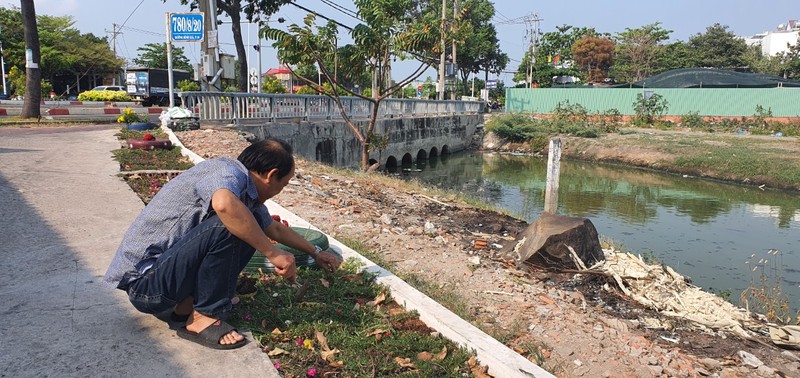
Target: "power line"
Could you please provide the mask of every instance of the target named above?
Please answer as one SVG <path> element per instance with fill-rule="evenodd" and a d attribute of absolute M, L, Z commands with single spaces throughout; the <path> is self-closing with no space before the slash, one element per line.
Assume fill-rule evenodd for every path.
<path fill-rule="evenodd" d="M 357 16 L 359 15 L 355 12 L 342 6 L 332 2 L 329 0 L 321 0 L 324 4 L 328 5 L 333 8 L 346 15 L 360 21 L 364 22 L 365 21 Z"/>
<path fill-rule="evenodd" d="M 335 20 L 325 16 L 317 12 L 304 7 L 299 5 L 292 1 L 288 3 L 305 11 L 313 14 L 322 18 L 326 20 L 331 21 L 342 27 L 347 29 L 348 30 L 353 31 L 353 28 L 343 24 L 338 21 Z"/>

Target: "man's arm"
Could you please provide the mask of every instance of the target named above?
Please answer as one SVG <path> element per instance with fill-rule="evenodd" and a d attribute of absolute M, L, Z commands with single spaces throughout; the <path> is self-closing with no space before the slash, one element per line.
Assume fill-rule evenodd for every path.
<path fill-rule="evenodd" d="M 274 265 L 278 274 L 288 279 L 293 279 L 296 275 L 296 268 L 293 255 L 274 247 L 271 243 L 251 212 L 234 193 L 227 189 L 219 189 L 212 196 L 211 206 L 217 214 L 222 222 L 230 233 L 244 241 L 261 253 Z"/>
<path fill-rule="evenodd" d="M 315 246 L 289 227 L 285 226 L 279 222 L 272 222 L 265 230 L 266 235 L 272 239 L 292 248 L 302 251 L 315 259 L 316 264 L 321 268 L 327 271 L 334 271 L 339 268 L 340 263 L 339 259 L 331 253 L 322 251 L 318 252 Z"/>

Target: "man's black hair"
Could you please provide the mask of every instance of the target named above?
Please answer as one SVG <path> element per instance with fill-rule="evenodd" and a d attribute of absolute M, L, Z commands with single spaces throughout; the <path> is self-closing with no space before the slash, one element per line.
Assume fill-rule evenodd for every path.
<path fill-rule="evenodd" d="M 261 174 L 276 168 L 278 169 L 278 178 L 282 178 L 291 172 L 294 166 L 293 149 L 289 144 L 282 140 L 274 138 L 266 138 L 266 139 L 255 142 L 243 150 L 237 158 L 248 170 Z"/>

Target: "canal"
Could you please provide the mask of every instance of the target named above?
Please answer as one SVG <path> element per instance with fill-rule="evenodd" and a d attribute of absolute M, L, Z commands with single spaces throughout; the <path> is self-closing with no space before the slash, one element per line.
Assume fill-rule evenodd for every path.
<path fill-rule="evenodd" d="M 728 294 L 732 302 L 739 303 L 740 294 L 749 286 L 778 288 L 789 299 L 792 310 L 800 307 L 800 193 L 776 191 L 618 166 L 561 160 L 558 214 L 590 218 L 602 238 L 608 239 L 623 250 L 654 258 L 670 266 L 691 279 L 694 284 L 710 292 Z M 471 196 L 505 210 L 517 217 L 533 223 L 543 210 L 547 159 L 472 151 L 432 159 L 423 164 L 403 168 L 399 176 Z"/>

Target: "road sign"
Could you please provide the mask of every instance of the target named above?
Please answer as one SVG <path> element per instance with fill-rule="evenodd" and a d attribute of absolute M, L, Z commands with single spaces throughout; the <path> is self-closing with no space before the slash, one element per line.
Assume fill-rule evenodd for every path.
<path fill-rule="evenodd" d="M 421 89 L 418 89 L 416 93 L 417 93 L 417 96 L 422 96 L 422 92 L 423 93 Z"/>
<path fill-rule="evenodd" d="M 497 87 L 497 80 L 487 80 L 486 83 L 486 89 L 496 89 Z"/>
<path fill-rule="evenodd" d="M 203 13 L 169 13 L 170 33 L 170 40 L 174 42 L 199 42 L 203 40 L 204 30 L 204 17 Z"/>
<path fill-rule="evenodd" d="M 423 89 L 422 85 L 418 85 L 416 89 L 417 89 L 418 92 L 421 92 Z"/>

